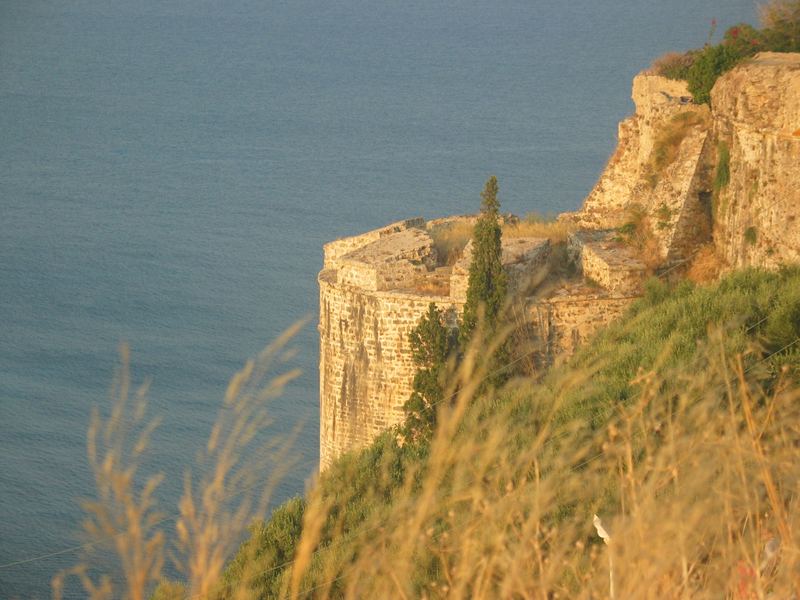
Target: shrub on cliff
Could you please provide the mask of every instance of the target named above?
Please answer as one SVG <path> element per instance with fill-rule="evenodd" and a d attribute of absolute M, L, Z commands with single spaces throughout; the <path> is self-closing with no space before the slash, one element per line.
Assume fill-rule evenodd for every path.
<path fill-rule="evenodd" d="M 457 346 L 457 331 L 447 325 L 444 311 L 436 307 L 435 303 L 430 303 L 428 311 L 409 335 L 413 361 L 417 369 L 412 385 L 413 389 L 411 396 L 404 406 L 406 417 L 404 433 L 407 438 L 413 439 L 429 437 L 436 425 L 437 406 L 444 400 L 445 380 L 448 361 L 455 353 Z"/>
<path fill-rule="evenodd" d="M 800 52 L 800 0 L 774 0 L 761 8 L 760 15 L 761 21 L 765 28 L 765 36 L 767 44 L 771 50 L 785 52 Z"/>
<path fill-rule="evenodd" d="M 730 28 L 726 33 L 723 42 L 717 45 L 707 46 L 697 53 L 687 73 L 688 88 L 696 103 L 708 103 L 710 99 L 710 92 L 719 76 L 731 69 L 743 59 L 753 55 L 763 48 L 755 29 L 748 25 L 740 25 Z M 739 39 L 741 32 L 747 32 L 748 42 Z"/>
<path fill-rule="evenodd" d="M 718 77 L 743 60 L 762 51 L 785 52 L 800 52 L 800 0 L 773 0 L 761 8 L 761 29 L 757 29 L 745 22 L 729 28 L 724 34 L 722 42 L 716 45 L 707 44 L 702 48 L 682 53 L 668 53 L 657 59 L 651 68 L 654 73 L 673 79 L 686 80 L 696 103 L 709 103 L 710 92 Z"/>

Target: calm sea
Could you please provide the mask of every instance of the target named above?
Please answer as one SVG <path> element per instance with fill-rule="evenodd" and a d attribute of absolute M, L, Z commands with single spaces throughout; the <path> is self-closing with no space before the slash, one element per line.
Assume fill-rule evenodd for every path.
<path fill-rule="evenodd" d="M 294 448 L 295 463 L 278 493 L 279 500 L 300 492 L 315 469 L 318 451 L 317 276 L 323 242 L 415 215 L 430 217 L 477 210 L 482 183 L 493 172 L 500 179 L 502 208 L 519 214 L 577 209 L 614 147 L 617 122 L 631 110 L 630 78 L 661 52 L 701 45 L 714 17 L 722 28 L 742 20 L 755 21 L 754 1 L 624 0 L 359 1 L 179 0 L 1 0 L 0 5 L 0 566 L 0 597 L 48 597 L 50 576 L 78 558 L 74 551 L 9 565 L 69 548 L 80 541 L 80 499 L 91 495 L 92 481 L 86 465 L 85 438 L 91 407 L 106 407 L 119 342 L 130 343 L 134 381 L 151 378 L 151 414 L 163 417 L 146 468 L 167 474 L 159 498 L 165 513 L 174 505 L 182 477 L 208 434 L 229 376 L 287 326 L 307 314 L 314 320 L 295 340 L 302 377 L 272 406 L 278 432 L 306 423 Z"/>

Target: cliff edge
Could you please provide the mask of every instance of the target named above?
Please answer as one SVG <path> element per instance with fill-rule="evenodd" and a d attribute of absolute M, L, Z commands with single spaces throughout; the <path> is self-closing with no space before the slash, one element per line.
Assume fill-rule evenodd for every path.
<path fill-rule="evenodd" d="M 646 72 L 634 77 L 632 94 L 636 112 L 619 125 L 618 147 L 579 211 L 558 217 L 573 230 L 567 241 L 556 244 L 540 237 L 503 239 L 503 259 L 520 312 L 528 316 L 530 335 L 535 338 L 539 363 L 544 365 L 569 354 L 600 327 L 618 317 L 641 292 L 644 280 L 653 275 L 677 274 L 691 266 L 701 249 L 711 253 L 722 269 L 746 266 L 774 267 L 800 258 L 800 54 L 759 53 L 719 78 L 711 93 L 711 106 L 695 104 L 684 83 Z M 384 429 L 402 421 L 414 374 L 408 336 L 432 301 L 456 320 L 466 296 L 470 249 L 467 241 L 454 262 L 437 249 L 441 237 L 456 228 L 472 225 L 474 216 L 432 220 L 412 219 L 324 245 L 324 268 L 320 273 L 320 468 L 325 469 L 339 454 L 365 446 Z M 570 276 L 554 276 L 558 260 L 566 264 Z"/>

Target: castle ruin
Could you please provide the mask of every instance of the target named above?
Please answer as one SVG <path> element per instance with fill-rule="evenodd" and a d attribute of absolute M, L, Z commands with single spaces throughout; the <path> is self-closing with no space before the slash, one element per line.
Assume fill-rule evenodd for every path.
<path fill-rule="evenodd" d="M 632 85 L 636 113 L 619 125 L 618 147 L 580 211 L 558 217 L 574 229 L 563 249 L 575 275 L 545 286 L 553 245 L 548 239 L 512 238 L 503 240 L 503 260 L 514 294 L 521 300 L 546 362 L 569 354 L 597 330 L 622 314 L 631 301 L 640 296 L 645 278 L 688 265 L 701 247 L 711 248 L 726 269 L 752 265 L 770 267 L 800 258 L 800 54 L 762 53 L 721 77 L 712 91 L 711 107 L 690 103 L 685 83 L 646 73 L 637 75 Z M 325 469 L 338 455 L 365 446 L 385 429 L 402 421 L 415 370 L 408 337 L 431 302 L 458 315 L 466 299 L 470 244 L 452 265 L 436 250 L 435 239 L 443 230 L 474 221 L 475 216 L 431 220 L 410 219 L 324 245 L 324 266 L 320 274 L 320 469 Z"/>

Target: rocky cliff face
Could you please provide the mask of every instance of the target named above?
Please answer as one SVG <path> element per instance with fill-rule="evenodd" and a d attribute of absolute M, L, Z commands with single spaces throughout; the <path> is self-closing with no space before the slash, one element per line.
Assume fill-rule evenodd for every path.
<path fill-rule="evenodd" d="M 712 90 L 713 122 L 712 131 L 718 174 L 714 214 L 714 240 L 718 251 L 732 267 L 759 265 L 770 267 L 786 262 L 800 260 L 800 54 L 763 53 L 721 77 Z M 729 176 L 725 178 L 726 163 Z"/>
<path fill-rule="evenodd" d="M 684 83 L 645 73 L 634 78 L 632 95 L 636 108 L 635 114 L 620 124 L 618 148 L 580 211 L 568 217 L 583 229 L 615 229 L 637 219 L 643 222 L 653 240 L 651 251 L 663 267 L 689 259 L 701 244 L 713 238 L 718 254 L 731 268 L 749 265 L 771 266 L 800 259 L 800 229 L 797 221 L 800 197 L 800 54 L 762 53 L 731 70 L 717 81 L 711 95 L 711 109 L 693 104 Z"/>
<path fill-rule="evenodd" d="M 578 345 L 621 314 L 641 292 L 644 278 L 689 263 L 699 248 L 713 240 L 718 255 L 733 267 L 748 265 L 773 266 L 800 258 L 800 54 L 762 54 L 722 76 L 712 91 L 712 107 L 694 105 L 684 83 L 640 73 L 632 82 L 636 114 L 620 123 L 618 148 L 580 211 L 560 216 L 576 228 L 564 249 L 575 276 L 546 280 L 553 249 L 547 240 L 531 238 L 503 239 L 503 261 L 523 314 L 527 314 L 540 365 L 571 354 Z M 474 222 L 471 217 L 456 217 L 427 222 L 416 218 L 326 244 L 324 267 L 319 276 L 320 316 L 321 469 L 341 454 L 367 444 L 384 429 L 401 421 L 415 371 L 407 338 L 432 301 L 454 316 L 462 309 L 466 295 L 470 254 L 469 244 L 453 266 L 439 258 L 434 241 L 438 231 Z"/>
<path fill-rule="evenodd" d="M 633 219 L 644 219 L 654 234 L 655 245 L 649 250 L 657 252 L 659 263 L 681 260 L 709 235 L 710 227 L 708 216 L 708 174 L 703 167 L 704 152 L 708 138 L 709 111 L 707 107 L 693 104 L 685 83 L 647 74 L 640 74 L 634 78 L 632 95 L 636 108 L 635 114 L 620 124 L 618 147 L 575 219 L 578 227 L 590 229 L 610 229 L 622 226 Z"/>

